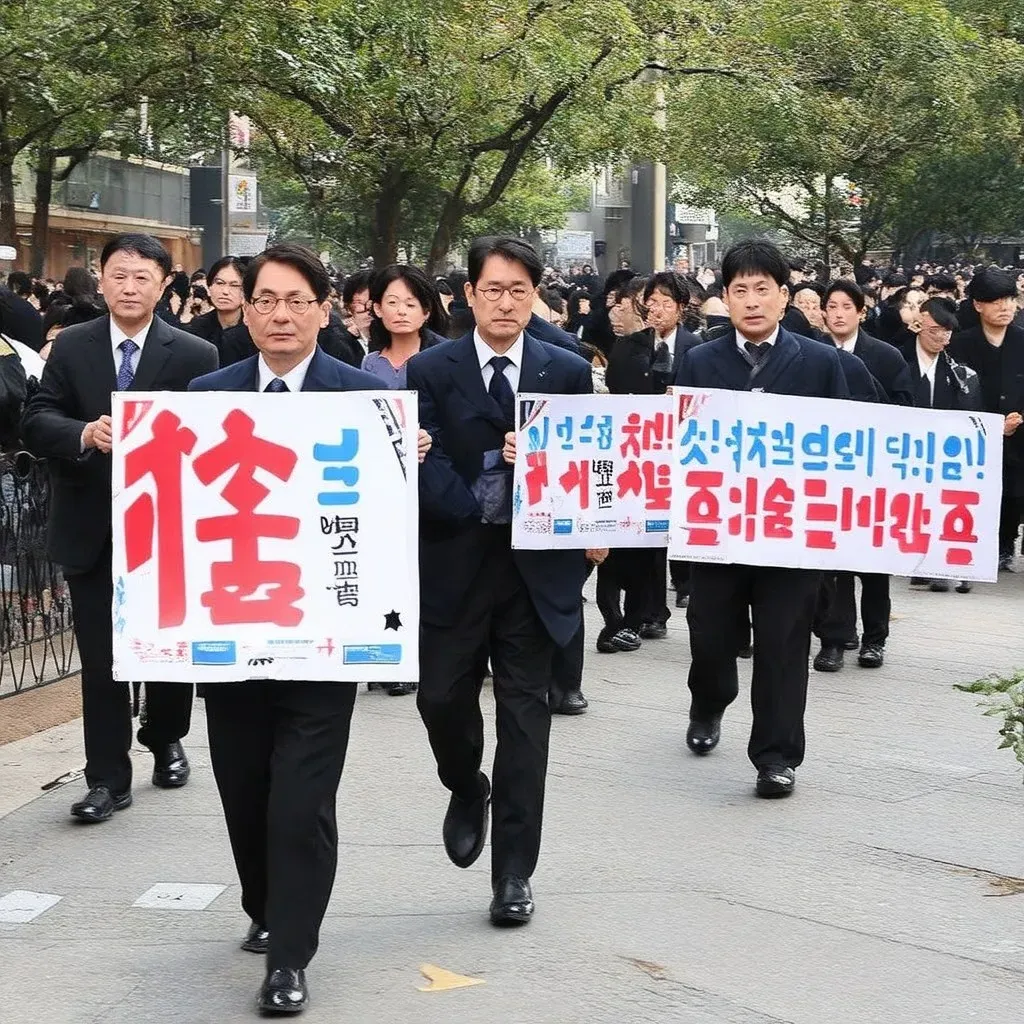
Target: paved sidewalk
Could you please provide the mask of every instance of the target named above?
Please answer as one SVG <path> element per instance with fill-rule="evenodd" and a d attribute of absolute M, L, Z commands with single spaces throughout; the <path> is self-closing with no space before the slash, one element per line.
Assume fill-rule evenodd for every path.
<path fill-rule="evenodd" d="M 1018 1020 L 1024 989 L 1024 886 L 1021 778 L 1010 754 L 995 751 L 997 725 L 951 684 L 1024 663 L 1024 576 L 1012 576 L 969 595 L 910 593 L 904 581 L 894 584 L 894 629 L 884 669 L 812 676 L 807 759 L 792 800 L 758 802 L 745 752 L 750 710 L 744 696 L 728 713 L 720 749 L 701 761 L 684 750 L 688 638 L 681 613 L 671 620 L 669 637 L 631 655 L 587 655 L 588 715 L 554 722 L 544 847 L 534 887 L 539 911 L 522 931 L 496 931 L 487 924 L 488 855 L 465 873 L 448 864 L 439 839 L 445 802 L 412 699 L 360 694 L 339 809 L 342 846 L 335 894 L 309 976 L 313 1005 L 303 1019 L 324 1024 L 642 1024 L 968 1024 Z M 15 889 L 61 897 L 29 923 L 0 925 L 0 1020 L 5 1024 L 229 1024 L 248 1021 L 263 964 L 236 947 L 246 927 L 208 759 L 201 713 L 187 744 L 195 767 L 191 784 L 177 793 L 152 789 L 145 757 L 137 758 L 136 805 L 104 826 L 77 827 L 66 814 L 82 782 L 46 793 L 0 819 L 0 898 Z M 158 882 L 225 886 L 204 910 L 146 909 L 132 904 Z M 424 994 L 418 968 L 428 962 L 486 984 Z M 0 792 L 14 777 L 0 756 Z M 62 768 L 80 768 L 80 746 Z M 44 783 L 61 773 L 47 762 Z M 45 733 L 22 744 L 47 744 Z"/>

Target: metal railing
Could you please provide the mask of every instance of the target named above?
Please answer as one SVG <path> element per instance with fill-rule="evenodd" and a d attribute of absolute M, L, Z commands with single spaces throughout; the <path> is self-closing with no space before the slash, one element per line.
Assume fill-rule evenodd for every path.
<path fill-rule="evenodd" d="M 59 568 L 46 559 L 45 538 L 50 502 L 49 479 L 45 464 L 25 452 L 0 453 L 0 699 L 65 678 L 79 670 L 72 626 L 72 611 L 69 589 Z"/>

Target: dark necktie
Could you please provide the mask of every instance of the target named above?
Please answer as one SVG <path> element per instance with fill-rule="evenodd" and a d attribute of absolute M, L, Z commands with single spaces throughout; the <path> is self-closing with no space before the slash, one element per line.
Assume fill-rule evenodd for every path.
<path fill-rule="evenodd" d="M 493 369 L 493 373 L 488 390 L 489 394 L 498 404 L 502 411 L 509 431 L 514 430 L 515 418 L 515 395 L 511 386 L 504 373 L 504 369 L 512 364 L 512 360 L 503 356 L 495 356 L 488 360 Z"/>
<path fill-rule="evenodd" d="M 289 389 L 286 383 L 283 379 L 275 377 L 267 385 L 265 389 L 265 393 L 277 393 L 288 392 Z"/>
<path fill-rule="evenodd" d="M 916 387 L 915 396 L 915 407 L 930 408 L 932 405 L 932 393 L 930 383 L 926 376 L 921 375 Z"/>
<path fill-rule="evenodd" d="M 752 359 L 755 366 L 764 360 L 769 355 L 772 346 L 770 342 L 755 343 L 749 341 L 744 343 L 745 349 Z"/>
<path fill-rule="evenodd" d="M 139 350 L 139 346 L 131 339 L 126 339 L 119 344 L 122 356 L 116 379 L 116 390 L 123 391 L 129 389 L 134 382 L 135 372 L 132 366 L 132 357 Z"/>

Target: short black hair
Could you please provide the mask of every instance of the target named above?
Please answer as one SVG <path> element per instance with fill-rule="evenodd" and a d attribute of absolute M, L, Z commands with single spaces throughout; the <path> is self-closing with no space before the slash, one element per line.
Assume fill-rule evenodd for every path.
<path fill-rule="evenodd" d="M 198 279 L 207 277 L 205 270 L 202 267 L 192 272 L 190 276 L 190 283 L 194 283 Z"/>
<path fill-rule="evenodd" d="M 661 271 L 653 274 L 647 281 L 644 291 L 644 302 L 648 303 L 655 290 L 660 289 L 674 300 L 677 305 L 686 306 L 690 303 L 690 289 L 686 281 L 680 274 L 670 271 Z"/>
<path fill-rule="evenodd" d="M 372 270 L 364 269 L 355 272 L 347 277 L 342 288 L 342 303 L 346 308 L 351 306 L 356 294 L 369 289 L 371 280 L 374 275 Z"/>
<path fill-rule="evenodd" d="M 213 282 L 221 271 L 227 268 L 231 268 L 238 274 L 240 278 L 244 278 L 246 268 L 239 258 L 234 256 L 224 256 L 214 262 L 211 267 L 206 279 L 209 283 Z M 195 275 L 194 273 L 191 280 L 195 281 Z"/>
<path fill-rule="evenodd" d="M 474 289 L 479 281 L 485 262 L 490 256 L 495 255 L 511 262 L 518 262 L 524 266 L 535 288 L 541 283 L 545 267 L 533 246 L 521 239 L 509 236 L 487 236 L 475 240 L 470 247 L 467 261 L 468 279 Z"/>
<path fill-rule="evenodd" d="M 645 291 L 646 282 L 644 278 L 637 276 L 633 277 L 621 283 L 614 293 L 616 304 L 627 298 L 631 299 L 634 307 L 642 316 L 646 316 Z"/>
<path fill-rule="evenodd" d="M 172 271 L 171 257 L 161 242 L 152 235 L 140 233 L 123 233 L 109 240 L 102 250 L 100 257 L 101 272 L 110 258 L 118 252 L 128 252 L 157 263 L 161 270 L 164 278 L 170 276 Z"/>
<path fill-rule="evenodd" d="M 934 289 L 941 292 L 946 291 L 955 291 L 957 287 L 957 283 L 955 277 L 947 273 L 937 273 L 926 277 L 924 284 L 926 290 Z"/>
<path fill-rule="evenodd" d="M 281 243 L 267 249 L 251 261 L 246 267 L 243 279 L 243 291 L 247 302 L 252 302 L 259 273 L 267 263 L 276 263 L 286 265 L 300 273 L 306 281 L 314 295 L 317 303 L 326 302 L 330 292 L 330 279 L 326 269 L 316 254 L 307 247 L 293 243 Z"/>
<path fill-rule="evenodd" d="M 9 273 L 7 279 L 8 288 L 16 295 L 22 297 L 26 297 L 32 294 L 32 279 L 26 272 L 14 270 Z"/>
<path fill-rule="evenodd" d="M 894 271 L 890 271 L 883 276 L 882 281 L 883 286 L 889 288 L 906 288 L 909 284 L 909 280 L 904 274 Z"/>
<path fill-rule="evenodd" d="M 435 285 L 419 267 L 403 264 L 392 264 L 374 274 L 369 287 L 370 302 L 380 304 L 388 287 L 397 280 L 403 280 L 428 315 L 424 328 L 428 328 L 438 334 L 443 335 L 447 332 L 449 322 Z M 379 351 L 390 346 L 391 336 L 374 312 L 370 325 L 370 351 Z M 423 337 L 421 328 L 421 347 Z"/>
<path fill-rule="evenodd" d="M 558 289 L 551 287 L 545 287 L 541 289 L 539 294 L 541 299 L 553 313 L 565 313 L 565 300 Z"/>
<path fill-rule="evenodd" d="M 446 278 L 442 277 L 437 277 L 434 282 L 439 295 L 454 296 L 454 291 Z"/>
<path fill-rule="evenodd" d="M 956 305 L 951 299 L 939 297 L 932 297 L 920 306 L 920 313 L 928 313 L 939 326 L 955 332 L 960 326 L 956 313 Z"/>
<path fill-rule="evenodd" d="M 841 293 L 847 296 L 854 304 L 859 313 L 865 308 L 865 294 L 863 289 L 853 281 L 846 279 L 837 279 L 831 283 L 824 292 L 823 305 L 827 305 L 828 300 L 836 293 Z"/>
<path fill-rule="evenodd" d="M 993 266 L 979 270 L 972 279 L 967 289 L 967 296 L 975 302 L 991 302 L 1010 297 L 1014 298 L 1018 295 L 1016 280 L 1016 276 L 1012 274 Z"/>
<path fill-rule="evenodd" d="M 796 295 L 800 291 L 808 290 L 813 291 L 823 302 L 826 294 L 826 290 L 824 286 L 816 281 L 804 281 L 792 287 L 791 293 L 791 297 Z"/>
<path fill-rule="evenodd" d="M 735 278 L 741 275 L 761 274 L 771 278 L 782 288 L 788 284 L 790 273 L 789 264 L 779 248 L 770 242 L 759 240 L 747 240 L 735 244 L 726 253 L 722 261 L 721 269 L 724 288 L 728 289 Z"/>
<path fill-rule="evenodd" d="M 84 298 L 93 299 L 97 294 L 97 282 L 92 273 L 84 267 L 78 266 L 72 266 L 66 272 L 62 284 L 63 293 L 73 298 Z"/>

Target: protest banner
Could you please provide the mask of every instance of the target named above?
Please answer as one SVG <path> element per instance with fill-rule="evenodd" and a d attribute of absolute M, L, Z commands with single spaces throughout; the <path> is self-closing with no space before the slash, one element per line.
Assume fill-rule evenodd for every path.
<path fill-rule="evenodd" d="M 414 393 L 385 392 L 267 394 L 232 392 L 116 394 L 113 403 L 113 621 L 115 678 L 132 681 L 159 680 L 204 683 L 247 679 L 409 681 L 418 680 L 417 407 Z"/>
<path fill-rule="evenodd" d="M 666 547 L 668 534 L 674 436 L 671 402 L 664 396 L 604 395 L 522 395 L 518 396 L 519 418 L 513 500 L 513 547 L 527 549 L 630 547 Z"/>
<path fill-rule="evenodd" d="M 669 557 L 693 561 L 830 569 L 974 581 L 996 580 L 1004 418 L 998 415 L 900 407 L 736 391 L 673 389 L 677 442 L 674 472 Z"/>

